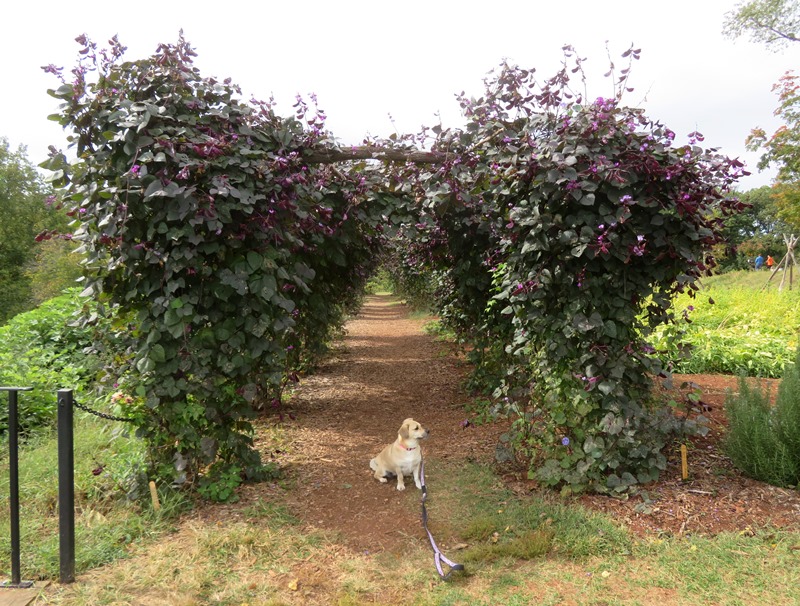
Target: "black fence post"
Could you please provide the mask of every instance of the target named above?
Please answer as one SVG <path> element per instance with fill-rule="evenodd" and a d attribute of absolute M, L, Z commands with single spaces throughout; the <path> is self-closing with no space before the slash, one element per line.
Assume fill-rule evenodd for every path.
<path fill-rule="evenodd" d="M 60 583 L 69 583 L 75 581 L 75 530 L 74 507 L 74 461 L 73 438 L 73 390 L 58 390 L 58 482 L 60 565 Z"/>
<path fill-rule="evenodd" d="M 3 586 L 16 588 L 31 587 L 33 583 L 29 581 L 21 582 L 20 547 L 19 496 L 18 449 L 18 391 L 31 391 L 33 387 L 0 387 L 0 391 L 7 391 L 9 400 L 8 419 L 9 447 L 9 492 L 11 539 L 11 583 L 3 583 Z"/>

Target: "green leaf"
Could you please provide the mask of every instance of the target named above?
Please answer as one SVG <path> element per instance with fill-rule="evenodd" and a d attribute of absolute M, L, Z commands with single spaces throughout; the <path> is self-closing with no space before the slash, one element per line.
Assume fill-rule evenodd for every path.
<path fill-rule="evenodd" d="M 249 251 L 247 254 L 247 262 L 252 272 L 259 270 L 262 266 L 264 261 L 264 257 L 258 253 L 254 251 Z"/>
<path fill-rule="evenodd" d="M 152 361 L 156 363 L 160 363 L 165 361 L 165 351 L 163 346 L 159 344 L 155 344 L 150 350 L 149 357 Z"/>
<path fill-rule="evenodd" d="M 156 364 L 152 359 L 148 358 L 140 358 L 136 364 L 136 368 L 139 373 L 144 374 L 148 373 L 154 370 L 156 366 Z"/>

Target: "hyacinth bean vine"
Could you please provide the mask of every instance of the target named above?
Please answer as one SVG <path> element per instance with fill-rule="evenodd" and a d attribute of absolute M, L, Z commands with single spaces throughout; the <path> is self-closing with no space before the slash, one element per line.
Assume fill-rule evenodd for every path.
<path fill-rule="evenodd" d="M 226 498 L 240 478 L 258 478 L 265 472 L 253 447 L 251 420 L 255 409 L 277 404 L 281 386 L 320 354 L 332 331 L 355 303 L 374 264 L 380 226 L 360 203 L 369 187 L 369 171 L 357 165 L 345 172 L 328 165 L 310 166 L 303 157 L 307 151 L 327 147 L 323 113 L 297 99 L 295 118 L 277 117 L 270 102 L 242 103 L 235 85 L 202 77 L 192 63 L 193 49 L 181 38 L 177 45 L 162 45 L 151 59 L 122 63 L 123 48 L 115 41 L 103 50 L 82 37 L 81 59 L 68 81 L 56 67 L 47 67 L 63 81 L 52 94 L 63 102 L 55 118 L 72 131 L 69 138 L 78 158 L 72 162 L 56 150 L 44 166 L 51 169 L 77 226 L 72 237 L 87 252 L 86 293 L 124 319 L 131 355 L 111 380 L 138 397 L 128 413 L 136 417 L 162 475 L 199 483 L 211 497 Z"/>
<path fill-rule="evenodd" d="M 461 98 L 467 128 L 440 133 L 433 149 L 448 153 L 446 161 L 427 175 L 424 213 L 393 264 L 411 276 L 423 266 L 435 277 L 432 290 L 443 319 L 495 365 L 496 395 L 516 417 L 513 444 L 531 460 L 531 477 L 569 491 L 592 490 L 614 492 L 655 479 L 666 464 L 662 450 L 671 436 L 699 429 L 695 419 L 678 418 L 652 397 L 652 377 L 665 374 L 647 341 L 652 328 L 674 320 L 669 304 L 675 292 L 698 290 L 698 279 L 715 265 L 708 251 L 719 241 L 723 218 L 743 208 L 728 192 L 742 171 L 742 163 L 699 148 L 700 134 L 691 133 L 689 143 L 677 146 L 674 132 L 619 102 L 628 80 L 630 66 L 620 72 L 613 97 L 590 100 L 570 88 L 569 74 L 581 73 L 581 60 L 566 46 L 564 68 L 554 77 L 539 84 L 534 72 L 505 65 L 487 82 L 485 94 L 479 99 Z M 633 61 L 639 53 L 632 48 L 624 55 Z"/>
<path fill-rule="evenodd" d="M 720 221 L 737 206 L 726 194 L 741 165 L 691 144 L 676 147 L 672 132 L 612 98 L 589 102 L 570 92 L 567 67 L 539 86 L 530 71 L 504 66 L 480 99 L 460 98 L 467 124 L 462 130 L 427 129 L 417 137 L 400 137 L 356 150 L 339 150 L 324 126 L 325 114 L 298 97 L 294 118 L 278 117 L 271 102 L 243 102 L 235 85 L 202 77 L 192 63 L 193 50 L 181 37 L 176 45 L 162 45 L 148 60 L 122 62 L 123 47 L 114 39 L 106 50 L 81 37 L 81 58 L 68 79 L 55 66 L 45 68 L 62 80 L 52 94 L 63 103 L 55 118 L 69 130 L 75 161 L 54 150 L 48 163 L 77 227 L 72 237 L 87 252 L 86 293 L 97 300 L 100 312 L 114 308 L 130 352 L 119 360 L 118 387 L 136 396 L 126 412 L 136 417 L 161 475 L 197 483 L 209 497 L 225 499 L 242 479 L 263 477 L 250 423 L 254 410 L 278 400 L 282 386 L 321 354 L 332 331 L 354 305 L 382 250 L 388 266 L 432 284 L 443 317 L 474 343 L 492 349 L 501 369 L 496 395 L 518 414 L 516 445 L 531 456 L 532 470 L 545 483 L 579 489 L 616 490 L 655 478 L 664 465 L 661 447 L 678 425 L 672 416 L 651 409 L 650 376 L 659 372 L 646 342 L 651 326 L 670 320 L 669 300 L 676 291 L 696 288 L 696 280 L 714 264 L 706 251 L 719 240 Z M 430 150 L 412 149 L 413 140 L 427 140 Z M 627 69 L 617 83 L 624 89 Z"/>

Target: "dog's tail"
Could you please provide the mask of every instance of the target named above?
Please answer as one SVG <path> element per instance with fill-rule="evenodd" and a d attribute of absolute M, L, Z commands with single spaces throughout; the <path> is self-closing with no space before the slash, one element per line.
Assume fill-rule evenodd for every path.
<path fill-rule="evenodd" d="M 372 458 L 374 459 L 370 460 L 370 467 L 373 471 L 377 471 L 378 467 L 376 459 Z"/>

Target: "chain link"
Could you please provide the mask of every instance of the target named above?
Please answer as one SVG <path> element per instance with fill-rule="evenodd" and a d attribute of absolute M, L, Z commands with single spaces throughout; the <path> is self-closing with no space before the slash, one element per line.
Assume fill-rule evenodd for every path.
<path fill-rule="evenodd" d="M 73 400 L 74 406 L 89 413 L 104 419 L 115 421 L 124 422 L 135 422 L 135 420 L 130 418 L 118 417 L 105 413 L 94 410 Z"/>

